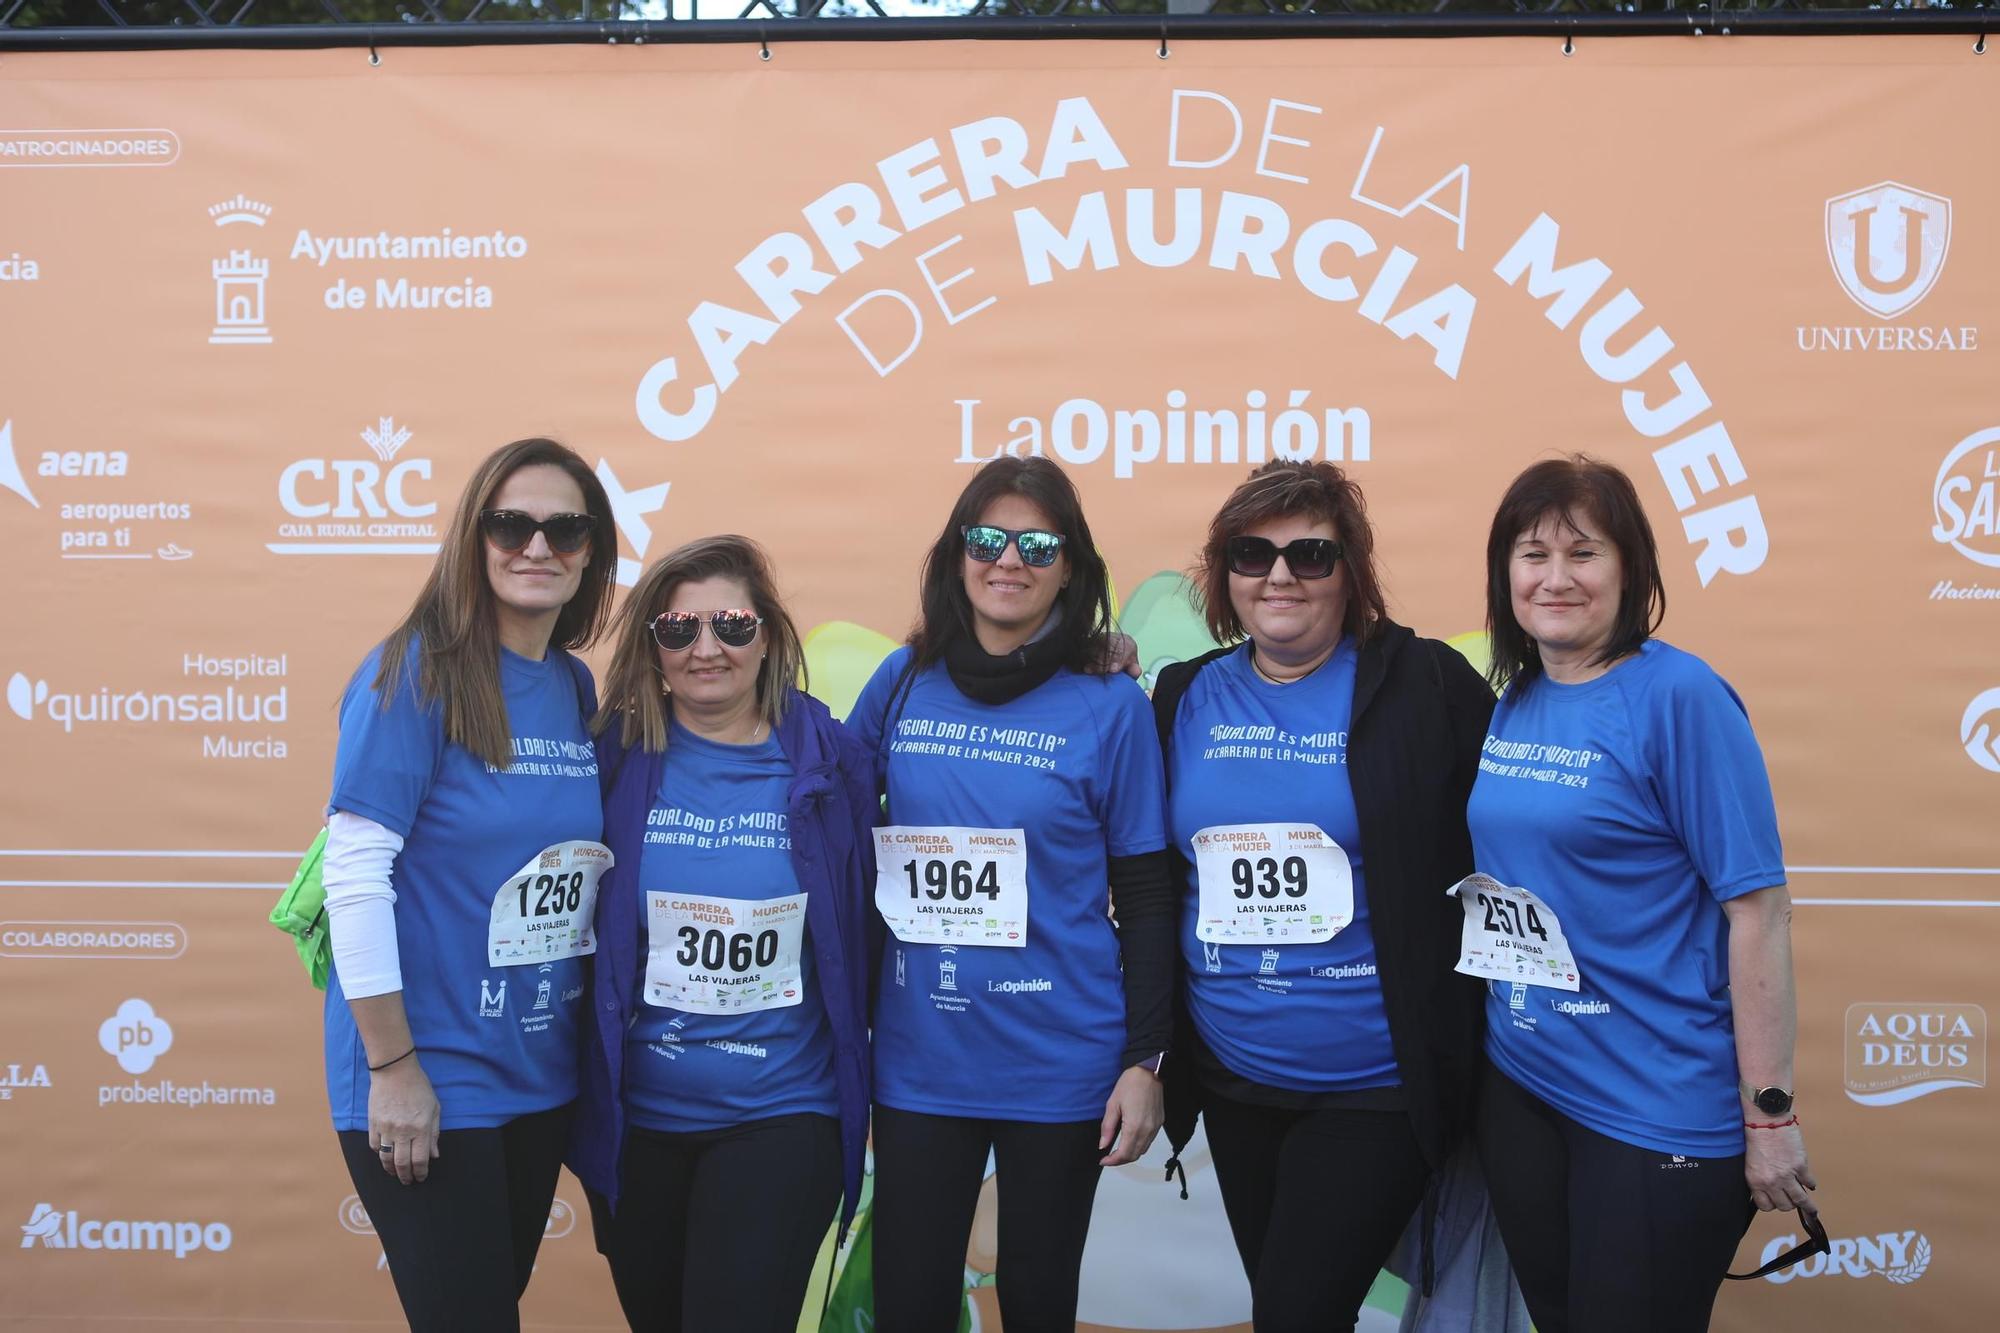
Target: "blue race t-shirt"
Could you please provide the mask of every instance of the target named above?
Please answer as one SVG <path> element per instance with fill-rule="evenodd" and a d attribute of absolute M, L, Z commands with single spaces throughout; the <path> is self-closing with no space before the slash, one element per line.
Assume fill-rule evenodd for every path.
<path fill-rule="evenodd" d="M 1343 638 L 1332 657 L 1309 677 L 1283 687 L 1260 678 L 1250 662 L 1248 646 L 1203 668 L 1192 680 L 1176 714 L 1171 744 L 1170 823 L 1176 848 L 1191 859 L 1180 928 L 1190 1014 L 1204 1042 L 1225 1067 L 1247 1081 L 1313 1094 L 1393 1086 L 1401 1082 L 1378 975 L 1365 887 L 1360 831 L 1347 769 L 1347 742 L 1357 658 L 1351 639 Z M 1283 824 L 1314 824 L 1344 852 L 1352 873 L 1353 917 L 1332 939 L 1316 943 L 1206 942 L 1200 938 L 1198 873 L 1193 864 L 1193 838 L 1203 828 Z"/>
<path fill-rule="evenodd" d="M 444 737 L 441 709 L 416 697 L 414 645 L 387 709 L 375 689 L 380 647 L 365 658 L 343 697 L 329 812 L 344 811 L 372 819 L 405 839 L 392 870 L 403 1001 L 419 1057 L 440 1101 L 443 1129 L 489 1127 L 573 1101 L 578 1091 L 577 1021 L 584 982 L 581 958 L 490 967 L 488 934 L 496 898 L 537 854 L 566 841 L 602 839 L 602 810 L 594 745 L 584 726 L 578 683 L 564 654 L 555 650 L 538 663 L 501 649 L 500 678 L 516 761 L 500 771 Z M 329 1099 L 337 1130 L 366 1129 L 369 1082 L 365 1055 L 335 969 L 328 983 L 323 1025 Z"/>
<path fill-rule="evenodd" d="M 1024 830 L 1028 928 L 1023 947 L 913 943 L 891 937 L 885 951 L 874 1037 L 876 1099 L 883 1105 L 923 1113 L 1056 1123 L 1099 1118 L 1119 1073 L 1126 1033 L 1119 946 L 1108 912 L 1107 858 L 1158 852 L 1165 847 L 1162 765 L 1145 694 L 1130 678 L 1078 675 L 1065 669 L 1011 702 L 987 706 L 961 695 L 940 663 L 913 676 L 897 717 L 888 716 L 909 652 L 892 653 L 861 692 L 848 724 L 885 764 L 889 822 L 899 827 Z M 883 873 L 898 874 L 895 858 L 888 858 Z"/>
<path fill-rule="evenodd" d="M 1467 812 L 1478 869 L 1505 884 L 1527 889 L 1554 909 L 1577 965 L 1580 991 L 1490 981 L 1488 1054 L 1499 1070 L 1570 1118 L 1600 1133 L 1656 1152 L 1729 1157 L 1744 1150 L 1729 990 L 1728 929 L 1721 902 L 1785 881 L 1773 800 L 1763 760 L 1741 699 L 1705 662 L 1659 641 L 1647 641 L 1639 652 L 1592 681 L 1568 686 L 1540 677 L 1523 690 L 1510 687 L 1495 710 Z"/>
<path fill-rule="evenodd" d="M 659 1131 L 696 1131 L 723 1128 L 756 1119 L 799 1113 L 837 1114 L 831 1032 L 807 931 L 796 934 L 801 975 L 788 1003 L 721 1013 L 648 1002 L 646 970 L 640 972 L 635 1016 L 627 1035 L 625 1102 L 633 1123 Z M 726 745 L 697 737 L 675 722 L 670 729 L 659 790 L 649 815 L 639 873 L 639 938 L 642 959 L 648 948 L 648 895 L 665 894 L 677 902 L 725 900 L 756 904 L 802 895 L 793 864 L 787 810 L 793 770 L 775 738 L 753 745 Z M 683 926 L 673 927 L 662 941 L 691 975 L 701 975 L 707 961 L 729 966 L 728 927 L 712 925 L 722 914 L 688 906 Z M 737 961 L 759 967 L 754 948 L 739 947 Z M 772 944 L 773 972 L 786 965 Z"/>

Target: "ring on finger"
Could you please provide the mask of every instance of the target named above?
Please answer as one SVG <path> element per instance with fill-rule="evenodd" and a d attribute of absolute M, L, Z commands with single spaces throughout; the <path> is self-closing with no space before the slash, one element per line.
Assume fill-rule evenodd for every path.
<path fill-rule="evenodd" d="M 386 1156 L 391 1155 L 395 1152 L 395 1146 L 391 1142 L 384 1141 L 379 1145 L 378 1152 L 382 1155 Z"/>

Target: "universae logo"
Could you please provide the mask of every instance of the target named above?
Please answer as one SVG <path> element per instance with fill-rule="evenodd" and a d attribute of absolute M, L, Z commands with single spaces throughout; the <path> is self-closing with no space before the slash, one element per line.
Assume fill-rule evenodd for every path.
<path fill-rule="evenodd" d="M 1843 289 L 1861 307 L 1882 320 L 1892 319 L 1915 306 L 1929 293 L 1943 270 L 1951 238 L 1952 208 L 1950 199 L 1889 180 L 1826 201 L 1826 240 L 1830 262 Z"/>

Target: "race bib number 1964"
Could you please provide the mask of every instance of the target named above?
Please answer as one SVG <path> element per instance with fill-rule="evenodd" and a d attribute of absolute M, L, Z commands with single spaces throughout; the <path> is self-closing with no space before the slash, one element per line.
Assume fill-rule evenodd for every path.
<path fill-rule="evenodd" d="M 875 830 L 878 870 L 875 899 L 878 910 L 895 936 L 904 942 L 1006 947 L 1026 947 L 1028 924 L 1027 851 L 1023 829 L 892 826 Z"/>

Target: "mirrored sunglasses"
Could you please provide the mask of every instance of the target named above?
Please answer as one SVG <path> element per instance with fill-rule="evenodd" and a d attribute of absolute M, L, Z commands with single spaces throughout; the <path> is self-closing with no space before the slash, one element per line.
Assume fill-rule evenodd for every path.
<path fill-rule="evenodd" d="M 745 648 L 755 640 L 763 619 L 749 609 L 723 609 L 703 615 L 691 612 L 663 612 L 653 618 L 648 625 L 658 646 L 667 651 L 683 651 L 692 647 L 699 636 L 702 624 L 707 623 L 718 642 L 732 648 Z"/>
<path fill-rule="evenodd" d="M 1000 559 L 1010 543 L 1014 545 L 1023 564 L 1040 569 L 1053 565 L 1064 544 L 1063 535 L 1042 530 L 1011 530 L 984 524 L 964 526 L 961 530 L 967 556 L 976 562 L 992 563 Z"/>

